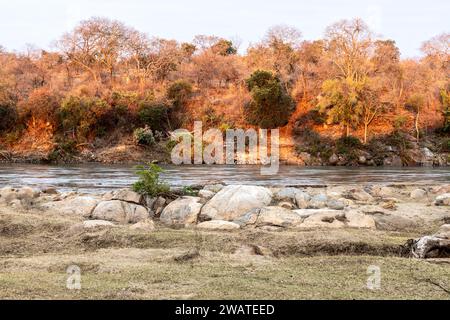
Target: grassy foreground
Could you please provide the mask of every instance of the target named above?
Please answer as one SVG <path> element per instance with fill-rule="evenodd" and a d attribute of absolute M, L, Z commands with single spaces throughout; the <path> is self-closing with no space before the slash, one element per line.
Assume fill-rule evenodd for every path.
<path fill-rule="evenodd" d="M 82 219 L 56 216 L 39 212 L 16 213 L 0 207 L 0 299 L 250 299 L 450 299 L 450 260 L 420 261 L 407 258 L 402 245 L 409 239 L 419 235 L 388 232 L 357 230 L 325 230 L 270 232 L 246 230 L 231 233 L 188 230 L 174 230 L 159 228 L 154 232 L 134 231 L 127 227 L 89 231 L 77 226 Z M 67 269 L 72 264 L 81 268 L 81 290 L 66 289 Z M 381 268 L 381 289 L 373 291 L 367 288 L 368 269 L 372 264 Z"/>

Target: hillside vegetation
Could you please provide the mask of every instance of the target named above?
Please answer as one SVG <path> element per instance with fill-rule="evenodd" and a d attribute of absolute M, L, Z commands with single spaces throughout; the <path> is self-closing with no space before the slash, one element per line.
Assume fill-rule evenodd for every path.
<path fill-rule="evenodd" d="M 450 152 L 449 48 L 450 34 L 444 33 L 425 42 L 422 47 L 423 56 L 416 59 L 401 59 L 395 41 L 376 37 L 361 19 L 340 21 L 326 28 L 323 39 L 311 41 L 302 40 L 301 32 L 289 26 L 276 26 L 268 30 L 261 41 L 252 45 L 243 53 L 237 42 L 213 36 L 198 35 L 189 43 L 152 37 L 119 22 L 103 18 L 92 18 L 82 22 L 73 30 L 57 39 L 55 49 L 47 51 L 29 47 L 26 52 L 8 52 L 0 47 L 0 151 L 0 156 L 8 160 L 16 156 L 49 161 L 102 161 L 115 162 L 136 161 L 140 158 L 165 160 L 171 145 L 168 141 L 169 132 L 181 127 L 191 129 L 195 120 L 202 120 L 205 127 L 216 127 L 224 131 L 231 128 L 282 128 L 281 137 L 288 150 L 286 158 L 299 156 L 303 163 L 335 162 L 329 158 L 346 156 L 340 163 L 357 164 L 361 157 L 371 158 L 378 142 L 386 146 L 393 140 L 401 147 L 392 146 L 403 164 L 410 164 L 411 154 L 404 154 L 404 150 L 426 148 L 434 152 Z M 350 144 L 349 151 L 340 149 L 339 137 Z M 326 146 L 326 152 L 317 153 L 319 146 Z M 384 164 L 375 158 L 370 164 Z M 305 160 L 305 154 L 314 158 Z"/>

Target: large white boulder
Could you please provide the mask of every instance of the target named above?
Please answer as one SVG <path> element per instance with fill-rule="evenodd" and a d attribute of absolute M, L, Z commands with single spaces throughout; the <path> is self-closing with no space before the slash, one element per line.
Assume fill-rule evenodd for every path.
<path fill-rule="evenodd" d="M 441 195 L 437 197 L 436 197 L 435 201 L 435 205 L 438 206 L 450 206 L 450 193 L 446 193 Z"/>
<path fill-rule="evenodd" d="M 92 213 L 92 218 L 100 220 L 112 221 L 120 223 L 136 223 L 145 220 L 149 217 L 149 213 L 145 207 L 123 201 L 115 200 L 109 201 L 103 201 L 98 204 Z"/>
<path fill-rule="evenodd" d="M 267 206 L 271 203 L 273 195 L 269 189 L 263 187 L 255 186 L 233 185 L 235 186 L 228 186 L 224 188 L 219 192 L 209 201 L 206 204 L 201 211 L 201 218 L 204 220 L 221 220 L 232 221 L 240 217 L 251 210 L 257 208 L 261 208 Z"/>
<path fill-rule="evenodd" d="M 42 204 L 40 208 L 47 210 L 52 210 L 60 214 L 65 215 L 75 215 L 85 217 L 89 217 L 99 202 L 99 200 L 93 197 L 89 196 L 74 196 L 76 197 L 67 198 L 60 201 L 54 201 Z"/>
<path fill-rule="evenodd" d="M 200 202 L 202 198 L 196 197 L 183 197 L 172 202 L 163 210 L 160 217 L 160 221 L 167 225 L 173 226 L 177 226 L 181 225 L 186 226 L 191 225 L 197 223 L 198 218 L 202 205 Z"/>

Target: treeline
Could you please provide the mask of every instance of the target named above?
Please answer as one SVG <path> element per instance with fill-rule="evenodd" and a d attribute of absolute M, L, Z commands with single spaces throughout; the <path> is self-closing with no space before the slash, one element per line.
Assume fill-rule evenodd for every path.
<path fill-rule="evenodd" d="M 239 54 L 238 42 L 213 36 L 196 36 L 192 42 L 186 43 L 151 37 L 119 22 L 101 18 L 94 18 L 82 22 L 73 30 L 56 41 L 54 51 L 37 50 L 31 47 L 24 53 L 14 53 L 0 49 L 0 140 L 5 145 L 17 144 L 25 134 L 42 134 L 56 143 L 74 146 L 111 136 L 113 130 L 128 133 L 140 128 L 138 140 L 145 141 L 145 129 L 162 138 L 170 131 L 183 126 L 189 127 L 194 119 L 225 129 L 237 126 L 255 126 L 270 128 L 286 126 L 303 126 L 305 118 L 312 124 L 341 130 L 344 136 L 350 136 L 354 130 L 363 130 L 362 140 L 366 143 L 370 136 L 370 127 L 376 123 L 384 123 L 386 130 L 399 129 L 413 132 L 419 141 L 424 130 L 432 128 L 445 132 L 450 131 L 449 34 L 444 33 L 424 43 L 422 47 L 423 55 L 420 59 L 402 59 L 394 41 L 378 39 L 360 19 L 341 21 L 328 27 L 323 39 L 303 42 L 300 31 L 288 26 L 272 27 L 260 42 L 250 46 L 245 54 Z"/>

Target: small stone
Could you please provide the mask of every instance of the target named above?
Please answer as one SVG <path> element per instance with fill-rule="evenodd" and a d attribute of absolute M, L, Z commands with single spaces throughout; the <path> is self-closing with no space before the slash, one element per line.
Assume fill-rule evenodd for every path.
<path fill-rule="evenodd" d="M 344 202 L 337 200 L 332 199 L 327 201 L 327 207 L 334 210 L 344 210 L 346 205 L 345 204 Z"/>

